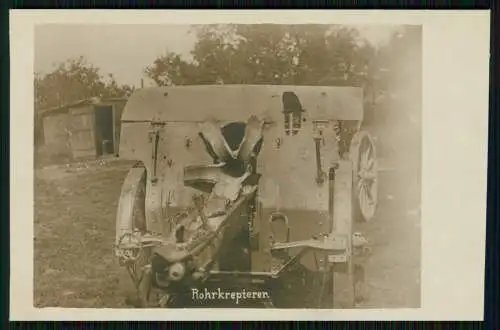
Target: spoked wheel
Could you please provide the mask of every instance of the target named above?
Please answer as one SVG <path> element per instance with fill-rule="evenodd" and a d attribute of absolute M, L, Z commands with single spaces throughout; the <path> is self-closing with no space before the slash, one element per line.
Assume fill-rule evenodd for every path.
<path fill-rule="evenodd" d="M 378 198 L 378 168 L 375 145 L 371 136 L 366 131 L 360 131 L 355 134 L 352 140 L 349 152 L 350 158 L 353 162 L 353 196 L 354 214 L 355 220 L 369 222 L 374 216 L 376 211 Z"/>
<path fill-rule="evenodd" d="M 140 246 L 140 236 L 146 233 L 147 229 L 145 213 L 146 169 L 143 167 L 136 166 L 129 171 L 123 184 L 120 197 L 116 221 L 116 235 L 115 242 L 117 245 L 122 244 L 128 244 L 131 246 Z M 120 261 L 127 270 L 135 287 L 135 294 L 127 299 L 127 303 L 138 308 L 145 308 L 150 306 L 151 286 L 151 271 L 150 264 L 152 248 L 150 247 L 141 248 L 119 249 L 117 252 Z"/>

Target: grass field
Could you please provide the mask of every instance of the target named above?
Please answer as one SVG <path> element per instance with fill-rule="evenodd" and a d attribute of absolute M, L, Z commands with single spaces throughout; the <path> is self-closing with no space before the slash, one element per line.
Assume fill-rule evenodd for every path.
<path fill-rule="evenodd" d="M 132 288 L 125 270 L 119 267 L 112 253 L 115 225 L 115 213 L 122 183 L 130 164 L 124 162 L 98 163 L 93 162 L 88 165 L 37 169 L 35 174 L 34 265 L 34 302 L 36 307 L 59 307 L 116 308 L 125 307 L 124 299 Z M 419 186 L 413 184 L 405 172 L 382 171 L 380 175 L 379 207 L 376 219 L 357 228 L 375 243 L 372 249 L 373 255 L 366 265 L 366 276 L 369 297 L 362 307 L 372 308 L 407 307 L 420 307 L 420 243 Z"/>

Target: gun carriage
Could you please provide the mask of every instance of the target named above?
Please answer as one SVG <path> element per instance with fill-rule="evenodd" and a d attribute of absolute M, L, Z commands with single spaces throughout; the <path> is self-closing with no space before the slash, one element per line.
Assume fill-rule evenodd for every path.
<path fill-rule="evenodd" d="M 265 290 L 271 294 L 257 303 L 276 308 L 352 308 L 361 297 L 362 265 L 366 241 L 362 235 L 353 231 L 354 221 L 369 221 L 374 217 L 377 201 L 377 162 L 374 143 L 370 135 L 360 129 L 363 118 L 363 89 L 352 87 L 242 85 L 217 85 L 213 86 L 177 86 L 139 89 L 129 98 L 122 116 L 120 158 L 138 161 L 127 175 L 123 184 L 116 219 L 115 253 L 121 264 L 128 270 L 136 289 L 135 306 L 140 307 L 183 307 L 188 306 L 192 291 L 214 285 L 229 287 L 234 285 Z"/>

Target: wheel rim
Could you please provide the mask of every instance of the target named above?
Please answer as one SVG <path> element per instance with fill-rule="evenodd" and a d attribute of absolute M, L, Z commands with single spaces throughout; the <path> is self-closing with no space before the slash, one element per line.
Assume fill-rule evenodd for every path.
<path fill-rule="evenodd" d="M 138 230 L 143 233 L 147 232 L 147 226 L 145 214 L 145 204 L 146 184 L 146 180 L 140 182 L 137 196 L 135 202 L 136 203 L 134 209 L 133 220 L 134 230 Z M 145 268 L 149 266 L 151 255 L 151 248 L 147 247 L 142 249 L 142 253 L 135 265 L 135 271 L 139 276 L 150 275 L 146 272 L 151 270 Z M 144 278 L 138 288 L 138 292 L 141 306 L 147 307 L 149 304 L 151 293 L 151 283 L 150 278 Z"/>
<path fill-rule="evenodd" d="M 377 195 L 378 185 L 377 178 L 378 170 L 375 147 L 369 135 L 365 131 L 357 134 L 353 140 L 351 152 L 351 159 L 353 160 L 354 170 L 354 195 L 363 220 L 368 221 L 372 219 L 376 210 L 378 197 Z"/>
<path fill-rule="evenodd" d="M 116 240 L 118 241 L 123 234 L 138 231 L 142 233 L 147 232 L 147 226 L 145 214 L 146 172 L 144 168 L 134 167 L 128 174 L 123 185 L 118 210 Z M 138 307 L 147 307 L 149 304 L 151 289 L 151 284 L 146 275 L 146 268 L 149 264 L 151 255 L 151 248 L 143 248 L 137 260 L 127 269 L 132 276 L 137 279 L 142 278 L 143 280 L 139 283 L 135 283 L 137 296 L 132 298 L 131 302 Z"/>

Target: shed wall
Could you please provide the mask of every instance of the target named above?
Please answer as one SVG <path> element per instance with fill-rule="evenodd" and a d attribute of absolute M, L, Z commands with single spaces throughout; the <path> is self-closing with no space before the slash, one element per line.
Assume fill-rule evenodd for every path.
<path fill-rule="evenodd" d="M 36 163 L 57 163 L 70 161 L 72 158 L 72 152 L 69 140 L 69 136 L 70 116 L 67 114 L 57 114 L 59 115 L 47 116 L 41 119 L 43 130 L 43 144 L 38 145 L 36 149 Z"/>
<path fill-rule="evenodd" d="M 94 106 L 87 106 L 83 107 L 77 107 L 70 109 L 70 118 L 71 122 L 70 129 L 70 140 L 74 158 L 79 158 L 96 157 L 96 151 L 95 126 L 94 110 Z"/>
<path fill-rule="evenodd" d="M 96 142 L 95 109 L 100 106 L 112 106 L 113 110 L 113 126 L 109 128 L 114 130 L 114 153 L 118 155 L 118 151 L 121 129 L 121 117 L 127 100 L 109 100 L 109 101 L 96 104 L 81 103 L 54 110 L 47 111 L 39 116 L 39 123 L 35 130 L 40 136 L 35 138 L 37 161 L 41 163 L 67 162 L 76 159 L 97 157 Z"/>
<path fill-rule="evenodd" d="M 115 141 L 114 145 L 115 149 L 115 152 L 118 156 L 119 152 L 119 148 L 121 131 L 121 119 L 126 102 L 127 101 L 119 101 L 114 104 L 114 116 L 115 134 L 114 132 L 115 137 Z"/>

